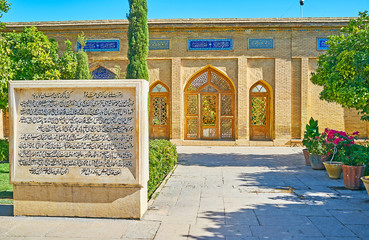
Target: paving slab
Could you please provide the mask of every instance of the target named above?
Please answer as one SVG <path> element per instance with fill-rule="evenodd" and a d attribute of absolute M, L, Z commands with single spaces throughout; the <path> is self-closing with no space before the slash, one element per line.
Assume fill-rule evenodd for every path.
<path fill-rule="evenodd" d="M 329 237 L 339 237 L 343 238 L 350 237 L 356 237 L 356 236 L 350 229 L 333 217 L 309 217 L 309 218 L 314 225 L 319 229 L 324 236 Z"/>
<path fill-rule="evenodd" d="M 325 171 L 312 170 L 310 166 L 305 166 L 301 148 L 249 147 L 190 147 L 178 146 L 179 164 L 162 189 L 155 196 L 142 220 L 65 218 L 31 217 L 13 217 L 12 206 L 0 205 L 0 239 L 35 240 L 56 240 L 67 239 L 90 240 L 101 239 L 146 240 L 153 239 L 240 240 L 284 239 L 305 240 L 334 240 L 343 239 L 348 240 L 369 239 L 369 198 L 365 190 L 353 191 L 344 188 L 342 179 L 334 180 L 329 179 Z"/>
<path fill-rule="evenodd" d="M 166 240 L 171 239 L 186 240 L 188 236 L 190 225 L 188 224 L 173 224 L 167 223 L 169 224 L 161 224 L 155 237 L 156 240 Z"/>
<path fill-rule="evenodd" d="M 352 210 L 329 210 L 330 213 L 343 224 L 369 224 L 369 216 L 365 215 L 362 211 Z"/>
<path fill-rule="evenodd" d="M 369 239 L 369 222 L 364 222 L 361 224 L 352 225 L 350 224 L 346 225 L 349 229 L 359 237 L 362 239 Z"/>
<path fill-rule="evenodd" d="M 62 221 L 58 221 L 46 219 L 45 218 L 40 220 L 41 219 L 27 218 L 21 218 L 23 219 L 18 219 L 17 224 L 6 233 L 6 236 L 15 237 L 40 237 L 45 236 L 48 232 L 52 231 L 61 224 L 62 224 Z"/>

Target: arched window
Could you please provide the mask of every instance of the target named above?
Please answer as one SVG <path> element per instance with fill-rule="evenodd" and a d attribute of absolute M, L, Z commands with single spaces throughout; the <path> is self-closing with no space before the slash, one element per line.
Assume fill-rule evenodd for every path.
<path fill-rule="evenodd" d="M 170 135 L 170 131 L 169 98 L 169 88 L 163 83 L 158 81 L 152 85 L 150 89 L 150 117 L 149 115 L 150 122 L 149 127 L 150 125 L 150 138 L 160 138 L 169 139 Z"/>
<path fill-rule="evenodd" d="M 92 78 L 95 79 L 115 79 L 115 74 L 109 70 L 101 66 L 99 66 L 99 67 L 92 71 Z"/>
<path fill-rule="evenodd" d="M 234 139 L 234 88 L 232 82 L 221 72 L 209 66 L 204 69 L 190 78 L 185 88 L 185 139 Z"/>
<path fill-rule="evenodd" d="M 268 88 L 264 82 L 259 81 L 253 85 L 250 89 L 250 139 L 257 140 L 267 140 L 271 138 L 271 119 L 270 115 L 271 107 L 271 94 Z"/>

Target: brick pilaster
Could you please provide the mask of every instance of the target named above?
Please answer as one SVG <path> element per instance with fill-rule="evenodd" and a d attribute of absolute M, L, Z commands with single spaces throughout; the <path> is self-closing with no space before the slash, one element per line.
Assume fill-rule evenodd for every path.
<path fill-rule="evenodd" d="M 171 67 L 172 71 L 172 79 L 171 81 L 172 85 L 171 89 L 172 89 L 171 95 L 172 107 L 172 117 L 171 138 L 175 140 L 183 140 L 184 125 L 183 122 L 184 115 L 183 110 L 184 110 L 183 97 L 183 90 L 182 92 L 183 86 L 181 76 L 181 58 L 173 58 Z"/>
<path fill-rule="evenodd" d="M 287 143 L 291 138 L 291 101 L 292 94 L 291 93 L 292 88 L 291 65 L 291 59 L 282 59 L 276 58 L 275 61 L 275 139 L 276 145 L 283 145 Z"/>

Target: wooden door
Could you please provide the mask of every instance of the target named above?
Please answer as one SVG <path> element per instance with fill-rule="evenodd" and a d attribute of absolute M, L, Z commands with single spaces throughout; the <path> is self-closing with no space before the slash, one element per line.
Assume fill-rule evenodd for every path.
<path fill-rule="evenodd" d="M 270 140 L 270 97 L 269 93 L 264 86 L 258 85 L 250 92 L 250 138 L 253 140 Z M 260 90 L 262 91 L 257 91 L 257 89 Z"/>
<path fill-rule="evenodd" d="M 150 94 L 150 112 L 149 116 L 150 126 L 150 138 L 157 139 L 169 139 L 170 135 L 169 102 L 169 94 L 168 89 L 161 84 L 157 84 L 154 88 L 151 89 Z"/>
<path fill-rule="evenodd" d="M 200 105 L 201 103 L 201 138 L 204 139 L 218 139 L 218 104 L 219 106 L 218 99 L 218 94 L 201 94 L 200 100 L 201 99 Z"/>

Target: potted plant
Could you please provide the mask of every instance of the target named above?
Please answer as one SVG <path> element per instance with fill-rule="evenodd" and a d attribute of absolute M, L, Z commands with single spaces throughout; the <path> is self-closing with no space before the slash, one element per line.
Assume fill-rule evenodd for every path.
<path fill-rule="evenodd" d="M 304 137 L 302 143 L 307 148 L 303 149 L 303 153 L 305 158 L 305 163 L 306 165 L 310 165 L 310 154 L 308 150 L 311 145 L 314 140 L 315 142 L 316 137 L 319 136 L 318 120 L 315 120 L 311 117 L 308 124 L 306 125 L 306 129 L 304 133 Z"/>
<path fill-rule="evenodd" d="M 361 178 L 361 179 L 363 182 L 365 187 L 368 194 L 369 196 L 369 161 L 367 161 L 366 164 L 365 172 L 364 173 L 364 177 Z M 368 149 L 368 145 L 366 145 L 367 149 L 367 151 L 369 151 Z"/>
<path fill-rule="evenodd" d="M 337 157 L 341 160 L 342 164 L 342 168 L 344 183 L 345 187 L 349 189 L 359 189 L 362 187 L 362 183 L 360 179 L 364 176 L 365 164 L 369 163 L 369 152 L 367 147 L 358 144 L 354 144 L 351 146 L 343 149 L 337 153 Z"/>
<path fill-rule="evenodd" d="M 308 151 L 310 154 L 310 158 L 311 168 L 315 170 L 324 170 L 324 167 L 323 162 L 327 160 L 328 156 L 328 153 L 324 135 L 323 134 L 319 134 L 319 135 L 315 137 L 315 139 L 311 141 L 309 146 L 308 147 Z"/>
<path fill-rule="evenodd" d="M 365 187 L 368 194 L 369 196 L 369 169 L 367 164 L 367 167 L 365 171 L 365 175 L 364 173 L 365 176 L 360 179 L 363 181 Z"/>
<path fill-rule="evenodd" d="M 329 163 L 328 161 L 323 163 L 327 171 L 329 178 L 336 179 L 340 178 L 342 172 L 342 168 L 341 164 L 342 164 L 337 156 L 337 152 L 340 152 L 342 149 L 350 147 L 354 144 L 359 132 L 354 132 L 351 136 L 345 132 L 326 128 L 322 135 L 325 137 L 325 140 L 329 158 L 330 159 Z"/>

